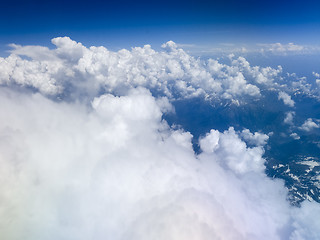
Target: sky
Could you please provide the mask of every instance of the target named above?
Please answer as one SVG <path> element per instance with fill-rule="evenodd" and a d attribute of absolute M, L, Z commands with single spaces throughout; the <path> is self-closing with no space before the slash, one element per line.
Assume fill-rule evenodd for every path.
<path fill-rule="evenodd" d="M 317 40 L 320 35 L 320 18 L 319 14 L 320 8 L 318 1 L 259 1 L 249 0 L 239 1 L 235 0 L 219 1 L 154 1 L 60 1 L 6 1 L 2 3 L 0 21 L 0 39 L 1 49 L 5 49 L 6 44 L 13 42 L 19 44 L 48 44 L 48 39 L 61 36 L 67 36 L 80 41 L 86 45 L 101 45 L 108 46 L 114 50 L 147 44 L 154 45 L 158 48 L 162 43 L 172 40 L 178 43 L 210 46 L 225 43 L 245 43 L 250 44 L 279 42 L 284 43 L 292 42 L 298 44 L 318 44 Z"/>

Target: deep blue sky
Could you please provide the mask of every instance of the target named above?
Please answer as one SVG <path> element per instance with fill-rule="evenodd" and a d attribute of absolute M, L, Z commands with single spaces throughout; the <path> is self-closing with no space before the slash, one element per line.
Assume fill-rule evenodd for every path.
<path fill-rule="evenodd" d="M 122 0 L 114 1 L 101 1 L 97 0 L 85 1 L 20 1 L 2 1 L 0 13 L 0 40 L 1 50 L 8 43 L 48 45 L 51 38 L 58 36 L 68 36 L 87 45 L 104 45 L 114 49 L 133 46 L 138 46 L 148 43 L 157 46 L 164 42 L 171 40 L 182 43 L 197 44 L 220 43 L 226 42 L 241 43 L 249 42 L 254 43 L 291 42 L 303 44 L 318 44 L 320 37 L 320 3 L 314 0 L 299 1 L 295 0 L 287 1 L 234 0 L 214 1 L 197 0 L 175 1 L 126 1 Z"/>

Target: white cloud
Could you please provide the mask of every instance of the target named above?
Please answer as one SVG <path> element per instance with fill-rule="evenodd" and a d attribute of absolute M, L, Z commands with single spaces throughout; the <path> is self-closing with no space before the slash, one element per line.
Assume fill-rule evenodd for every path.
<path fill-rule="evenodd" d="M 295 112 L 293 111 L 288 111 L 290 112 L 286 112 L 286 115 L 284 121 L 285 124 L 293 125 L 293 119 L 295 115 Z"/>
<path fill-rule="evenodd" d="M 281 92 L 278 93 L 278 99 L 283 101 L 284 104 L 290 107 L 294 107 L 295 103 L 291 98 L 291 96 L 286 93 L 281 91 Z"/>
<path fill-rule="evenodd" d="M 49 48 L 41 46 L 24 46 L 13 44 L 9 44 L 10 47 L 13 48 L 10 52 L 15 55 L 25 56 L 30 58 L 36 61 L 42 61 L 51 60 L 49 61 L 60 60 L 56 56 L 52 54 L 52 52 Z"/>
<path fill-rule="evenodd" d="M 320 79 L 320 74 L 316 72 L 312 72 L 312 73 L 314 77 L 315 75 L 316 79 L 315 81 L 317 86 L 320 87 L 320 81 L 319 77 Z"/>
<path fill-rule="evenodd" d="M 299 140 L 300 138 L 300 136 L 296 133 L 291 133 L 290 136 L 291 137 L 296 140 Z"/>
<path fill-rule="evenodd" d="M 194 44 L 180 43 L 175 44 L 178 46 L 176 47 L 183 48 L 195 48 L 198 46 Z"/>
<path fill-rule="evenodd" d="M 264 146 L 267 142 L 269 138 L 269 136 L 265 134 L 259 133 L 260 132 L 251 133 L 249 129 L 244 129 L 243 131 L 238 134 L 243 138 L 243 139 L 245 142 L 251 145 L 260 146 Z"/>
<path fill-rule="evenodd" d="M 40 239 L 44 240 L 59 239 L 121 239 L 158 240 L 163 239 L 180 240 L 199 239 L 203 240 L 216 239 L 316 239 L 320 234 L 316 216 L 311 212 L 320 212 L 319 205 L 312 203 L 304 203 L 301 208 L 292 208 L 286 199 L 287 191 L 281 180 L 271 179 L 264 172 L 263 145 L 268 137 L 259 133 L 251 133 L 246 130 L 240 133 L 245 138 L 256 143 L 256 147 L 248 148 L 232 127 L 223 133 L 213 130 L 199 141 L 204 153 L 197 155 L 193 152 L 190 133 L 171 129 L 162 119 L 162 112 L 173 110 L 166 98 L 155 99 L 148 90 L 141 88 L 129 90 L 127 94 L 120 96 L 109 94 L 97 96 L 92 100 L 92 107 L 81 103 L 54 102 L 38 94 L 22 94 L 1 88 L 0 93 L 0 101 L 2 105 L 0 117 L 0 182 L 0 226 L 2 239 Z"/>
<path fill-rule="evenodd" d="M 304 131 L 307 131 L 308 132 L 314 129 L 314 128 L 318 128 L 320 127 L 319 124 L 315 123 L 312 119 L 313 118 L 308 118 L 302 125 L 302 126 L 298 128 Z"/>
<path fill-rule="evenodd" d="M 212 59 L 203 61 L 191 56 L 181 49 L 174 42 L 170 41 L 162 46 L 164 50 L 158 52 L 152 49 L 150 45 L 134 48 L 130 51 L 123 49 L 117 52 L 110 51 L 104 47 L 92 47 L 88 48 L 66 37 L 59 37 L 52 40 L 56 48 L 52 49 L 39 46 L 24 46 L 12 45 L 13 49 L 10 56 L 6 58 L 0 58 L 0 85 L 20 85 L 34 88 L 46 95 L 69 95 L 73 98 L 86 95 L 90 98 L 100 92 L 112 93 L 120 95 L 125 94 L 131 89 L 139 86 L 144 87 L 170 98 L 188 98 L 198 96 L 203 96 L 210 99 L 226 99 L 235 102 L 240 101 L 245 98 L 258 98 L 261 94 L 260 87 L 275 87 L 274 81 L 283 72 L 280 66 L 276 69 L 268 67 L 251 66 L 245 58 L 241 57 L 232 60 L 231 65 L 224 64 Z"/>
<path fill-rule="evenodd" d="M 277 43 L 274 43 L 270 44 L 260 44 L 258 45 L 262 47 L 260 51 L 264 53 L 270 53 L 278 55 L 285 55 L 293 53 L 297 54 L 302 53 L 306 50 L 306 47 L 301 45 L 299 45 L 292 43 L 285 44 Z"/>
<path fill-rule="evenodd" d="M 18 85 L 35 89 L 46 95 L 55 96 L 59 95 L 73 99 L 86 97 L 90 99 L 100 93 L 112 93 L 120 95 L 126 94 L 130 89 L 140 86 L 148 88 L 153 92 L 171 98 L 189 98 L 201 96 L 207 99 L 225 100 L 237 103 L 242 103 L 251 98 L 259 98 L 265 90 L 274 89 L 288 93 L 300 89 L 309 94 L 311 86 L 304 80 L 282 82 L 282 66 L 276 68 L 253 66 L 243 57 L 230 57 L 230 64 L 222 63 L 214 59 L 202 60 L 191 56 L 172 41 L 162 45 L 163 51 L 154 51 L 149 44 L 129 50 L 123 49 L 117 52 L 110 51 L 104 47 L 87 47 L 66 37 L 51 39 L 56 48 L 52 49 L 41 46 L 22 46 L 12 44 L 13 49 L 10 56 L 0 59 L 0 85 Z"/>
<path fill-rule="evenodd" d="M 225 165 L 226 169 L 230 169 L 237 174 L 244 174 L 252 171 L 257 173 L 263 172 L 265 168 L 264 161 L 261 157 L 264 152 L 262 146 L 251 148 L 247 148 L 246 144 L 239 137 L 236 133 L 233 128 L 228 128 L 230 129 L 222 134 L 214 130 L 213 130 L 204 138 L 199 141 L 201 149 L 207 154 L 213 153 L 213 157 L 220 161 L 220 165 Z M 245 131 L 243 135 L 248 139 L 256 143 L 261 141 L 261 137 L 264 139 L 266 135 L 260 136 L 259 133 L 255 133 L 255 135 L 249 135 L 252 134 Z"/>
<path fill-rule="evenodd" d="M 273 86 L 274 84 L 273 83 L 276 77 L 278 77 L 282 71 L 282 67 L 278 65 L 277 69 L 276 69 L 269 67 L 250 66 L 250 63 L 243 57 L 237 57 L 239 58 L 232 60 L 232 64 L 234 67 L 233 71 L 238 71 L 246 73 L 253 78 L 255 83 L 269 86 Z"/>
<path fill-rule="evenodd" d="M 208 45 L 184 44 L 177 43 L 176 45 L 177 47 L 186 49 L 188 53 L 192 54 L 193 56 L 210 57 L 214 56 L 217 57 L 225 57 L 229 54 L 234 54 L 238 56 L 244 56 L 257 55 L 257 54 L 261 57 L 270 57 L 271 55 L 278 56 L 283 56 L 306 55 L 312 55 L 319 54 L 320 50 L 319 45 L 304 45 L 292 43 L 271 43 L 245 44 L 225 43 L 220 43 L 212 44 Z"/>
<path fill-rule="evenodd" d="M 233 44 L 223 43 L 221 43 L 219 47 L 208 47 L 202 50 L 202 52 L 195 52 L 201 55 L 220 55 L 233 54 L 244 55 L 251 51 L 251 50 L 244 46 L 237 46 Z"/>
<path fill-rule="evenodd" d="M 56 62 L 50 63 L 46 61 L 31 61 L 22 59 L 15 55 L 11 55 L 5 59 L 0 57 L 0 85 L 11 85 L 15 84 L 25 86 L 31 86 L 37 89 L 44 94 L 51 95 L 59 93 L 62 91 L 62 87 L 54 76 L 57 75 L 60 69 L 63 68 L 63 64 L 60 62 Z"/>
<path fill-rule="evenodd" d="M 320 232 L 311 230 L 318 228 L 320 225 L 320 221 L 318 217 L 315 217 L 320 215 L 320 213 L 319 208 L 315 207 L 318 204 L 315 202 L 306 202 L 302 203 L 302 210 L 294 209 L 294 216 L 295 214 L 293 225 L 295 226 L 296 230 L 293 231 L 292 235 L 292 239 L 320 239 Z"/>

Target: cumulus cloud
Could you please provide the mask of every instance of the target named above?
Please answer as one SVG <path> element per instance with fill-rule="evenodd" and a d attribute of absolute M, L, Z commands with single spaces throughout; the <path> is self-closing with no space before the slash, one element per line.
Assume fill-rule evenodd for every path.
<path fill-rule="evenodd" d="M 264 163 L 261 157 L 263 153 L 263 148 L 261 147 L 247 148 L 246 144 L 241 140 L 232 127 L 227 131 L 222 134 L 215 130 L 211 130 L 209 134 L 204 138 L 199 141 L 201 149 L 206 153 L 212 153 L 213 157 L 219 160 L 223 160 L 219 163 L 225 166 L 230 169 L 237 174 L 244 174 L 252 171 L 255 172 L 263 172 L 265 168 Z M 244 130 L 242 134 L 245 138 L 256 143 L 261 141 L 261 136 L 263 139 L 263 145 L 265 140 L 266 135 L 263 136 L 258 133 L 253 134 Z M 232 145 L 232 148 L 229 147 Z"/>
<path fill-rule="evenodd" d="M 295 112 L 293 111 L 288 111 L 290 112 L 286 112 L 286 115 L 284 119 L 284 123 L 286 124 L 293 125 L 293 121 L 295 114 Z"/>
<path fill-rule="evenodd" d="M 9 44 L 9 48 L 10 46 L 12 49 L 10 52 L 15 55 L 25 56 L 30 58 L 36 61 L 40 61 L 51 60 L 51 61 L 58 60 L 58 57 L 54 55 L 48 47 L 38 46 L 23 46 L 15 44 Z"/>
<path fill-rule="evenodd" d="M 153 240 L 208 239 L 317 239 L 320 235 L 318 216 L 310 213 L 320 211 L 319 204 L 304 202 L 300 208 L 293 208 L 287 200 L 287 191 L 282 180 L 269 178 L 265 173 L 264 146 L 269 138 L 266 134 L 250 132 L 247 128 L 239 133 L 231 127 L 223 133 L 213 129 L 199 140 L 202 153 L 196 154 L 192 147 L 192 135 L 184 130 L 170 127 L 163 118 L 163 113 L 175 111 L 170 102 L 173 98 L 205 95 L 237 100 L 241 95 L 258 96 L 259 88 L 248 82 L 245 76 L 252 76 L 252 83 L 269 85 L 279 69 L 253 67 L 243 58 L 233 59 L 231 67 L 211 59 L 205 63 L 188 55 L 173 42 L 165 43 L 163 52 L 156 52 L 149 46 L 112 52 L 103 47 L 86 47 L 67 38 L 58 38 L 52 41 L 58 48 L 51 50 L 45 48 L 16 46 L 9 58 L 0 58 L 1 101 L 0 118 L 0 238 L 8 240 L 21 239 L 31 240 L 76 239 Z M 18 86 L 31 87 L 39 91 L 21 91 Z M 72 102 L 66 95 L 77 100 Z M 59 100 L 51 96 L 62 96 Z"/>
<path fill-rule="evenodd" d="M 302 79 L 293 80 L 282 82 L 282 67 L 273 68 L 269 67 L 252 66 L 244 57 L 237 57 L 230 55 L 230 63 L 222 63 L 214 59 L 202 60 L 191 56 L 175 43 L 170 41 L 162 45 L 163 50 L 157 52 L 148 45 L 141 47 L 135 47 L 130 50 L 123 49 L 116 52 L 111 51 L 104 47 L 88 47 L 67 37 L 52 38 L 53 49 L 41 46 L 23 46 L 12 44 L 11 54 L 5 58 L 0 58 L 0 85 L 15 86 L 22 86 L 30 90 L 38 91 L 48 96 L 73 99 L 91 98 L 99 93 L 110 93 L 119 95 L 126 94 L 131 88 L 144 87 L 149 89 L 154 93 L 173 99 L 200 97 L 217 101 L 222 100 L 239 104 L 261 97 L 263 91 L 270 89 L 288 93 L 299 90 L 310 94 L 311 85 Z M 291 105 L 292 101 L 286 101 Z"/>
<path fill-rule="evenodd" d="M 212 99 L 225 99 L 233 101 L 238 101 L 246 97 L 255 98 L 261 95 L 260 88 L 265 85 L 270 86 L 283 70 L 280 66 L 276 69 L 268 67 L 251 66 L 245 58 L 241 57 L 232 60 L 231 65 L 224 64 L 212 59 L 204 61 L 191 56 L 171 41 L 162 45 L 163 51 L 158 52 L 152 49 L 150 45 L 132 48 L 131 51 L 124 49 L 117 52 L 110 51 L 104 47 L 93 47 L 88 48 L 79 43 L 74 41 L 67 37 L 60 37 L 51 39 L 56 48 L 52 49 L 40 46 L 22 46 L 12 44 L 13 49 L 7 58 L 0 58 L 0 85 L 20 85 L 37 90 L 44 94 L 54 96 L 68 93 L 73 98 L 85 95 L 91 97 L 102 92 L 118 94 L 124 94 L 131 89 L 139 86 L 144 87 L 170 98 L 188 98 L 196 96 L 201 96 Z"/>
<path fill-rule="evenodd" d="M 237 134 L 232 127 L 223 133 L 213 130 L 199 141 L 203 152 L 197 156 L 193 151 L 191 141 L 192 135 L 182 130 L 172 130 L 162 118 L 162 112 L 173 110 L 166 99 L 155 99 L 147 89 L 140 88 L 131 90 L 125 96 L 103 95 L 94 98 L 91 106 L 75 103 L 55 102 L 37 94 L 23 94 L 4 89 L 0 89 L 0 99 L 3 106 L 0 116 L 1 175 L 0 198 L 2 203 L 0 209 L 1 239 L 12 239 L 149 239 L 259 239 L 299 239 L 303 236 L 319 236 L 318 224 L 309 225 L 305 224 L 315 220 L 309 209 L 319 210 L 319 206 L 312 203 L 304 203 L 301 208 L 292 209 L 286 199 L 287 192 L 282 181 L 268 178 L 264 172 L 263 146 L 267 137 L 258 133 L 251 133 L 247 130 Z M 259 145 L 251 148 L 240 139 L 241 135 Z"/>
<path fill-rule="evenodd" d="M 319 124 L 315 123 L 312 119 L 313 118 L 309 118 L 301 125 L 303 126 L 299 127 L 299 129 L 304 131 L 308 132 L 316 128 L 319 128 L 320 127 Z"/>
<path fill-rule="evenodd" d="M 265 134 L 257 132 L 253 133 L 251 133 L 249 129 L 244 129 L 239 135 L 242 137 L 245 142 L 251 145 L 260 146 L 264 146 L 267 142 L 269 138 L 269 136 Z"/>
<path fill-rule="evenodd" d="M 295 102 L 291 99 L 291 96 L 286 93 L 281 91 L 281 92 L 278 93 L 278 99 L 283 101 L 284 104 L 290 107 L 294 107 Z"/>

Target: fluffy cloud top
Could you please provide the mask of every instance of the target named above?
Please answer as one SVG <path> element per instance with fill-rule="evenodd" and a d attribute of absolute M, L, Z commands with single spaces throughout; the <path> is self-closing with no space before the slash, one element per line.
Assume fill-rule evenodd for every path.
<path fill-rule="evenodd" d="M 312 119 L 313 118 L 308 118 L 302 125 L 302 126 L 298 128 L 304 131 L 307 131 L 308 132 L 315 128 L 319 128 L 320 127 L 319 124 L 315 123 Z"/>
<path fill-rule="evenodd" d="M 291 107 L 294 103 L 287 94 L 300 90 L 309 94 L 311 86 L 305 80 L 290 77 L 289 81 L 283 81 L 281 65 L 277 68 L 253 66 L 243 57 L 236 58 L 230 54 L 230 64 L 225 64 L 213 59 L 203 60 L 193 57 L 177 46 L 174 42 L 170 41 L 162 45 L 163 51 L 155 51 L 148 45 L 133 48 L 129 50 L 123 49 L 117 52 L 110 51 L 106 48 L 93 46 L 88 48 L 79 43 L 74 41 L 67 37 L 59 37 L 52 39 L 55 49 L 39 46 L 23 46 L 12 44 L 13 49 L 8 57 L 0 59 L 0 85 L 13 86 L 22 86 L 28 89 L 34 89 L 46 95 L 62 98 L 76 99 L 91 98 L 101 93 L 110 93 L 118 95 L 126 94 L 131 88 L 144 87 L 149 89 L 155 94 L 166 96 L 171 99 L 191 98 L 199 96 L 209 99 L 230 101 L 237 104 L 245 102 L 249 99 L 259 98 L 265 90 L 275 90 L 280 93 L 280 99 Z"/>
<path fill-rule="evenodd" d="M 283 101 L 284 104 L 290 106 L 290 107 L 294 107 L 295 102 L 291 99 L 291 96 L 286 93 L 281 91 L 280 93 L 279 91 L 278 98 L 278 99 Z"/>
<path fill-rule="evenodd" d="M 257 132 L 253 134 L 254 133 L 251 133 L 249 129 L 244 129 L 239 135 L 243 138 L 245 142 L 251 145 L 260 146 L 264 146 L 267 142 L 269 138 L 269 136 L 268 135 Z"/>
<path fill-rule="evenodd" d="M 110 51 L 104 47 L 92 47 L 88 48 L 66 37 L 58 37 L 51 41 L 57 47 L 53 50 L 40 46 L 27 46 L 11 45 L 13 49 L 10 56 L 6 58 L 0 58 L 0 85 L 19 85 L 34 88 L 47 95 L 69 94 L 73 98 L 85 95 L 94 96 L 100 92 L 105 92 L 119 94 L 124 94 L 132 88 L 140 86 L 145 87 L 170 98 L 185 98 L 202 95 L 207 98 L 226 99 L 238 101 L 245 97 L 260 97 L 260 86 L 272 85 L 274 80 L 282 71 L 281 67 L 276 68 L 252 66 L 242 57 L 233 60 L 231 65 L 222 64 L 212 59 L 205 61 L 192 57 L 171 41 L 163 45 L 163 51 L 158 52 L 152 49 L 150 45 L 132 48 L 131 51 L 123 49 L 117 52 Z"/>

